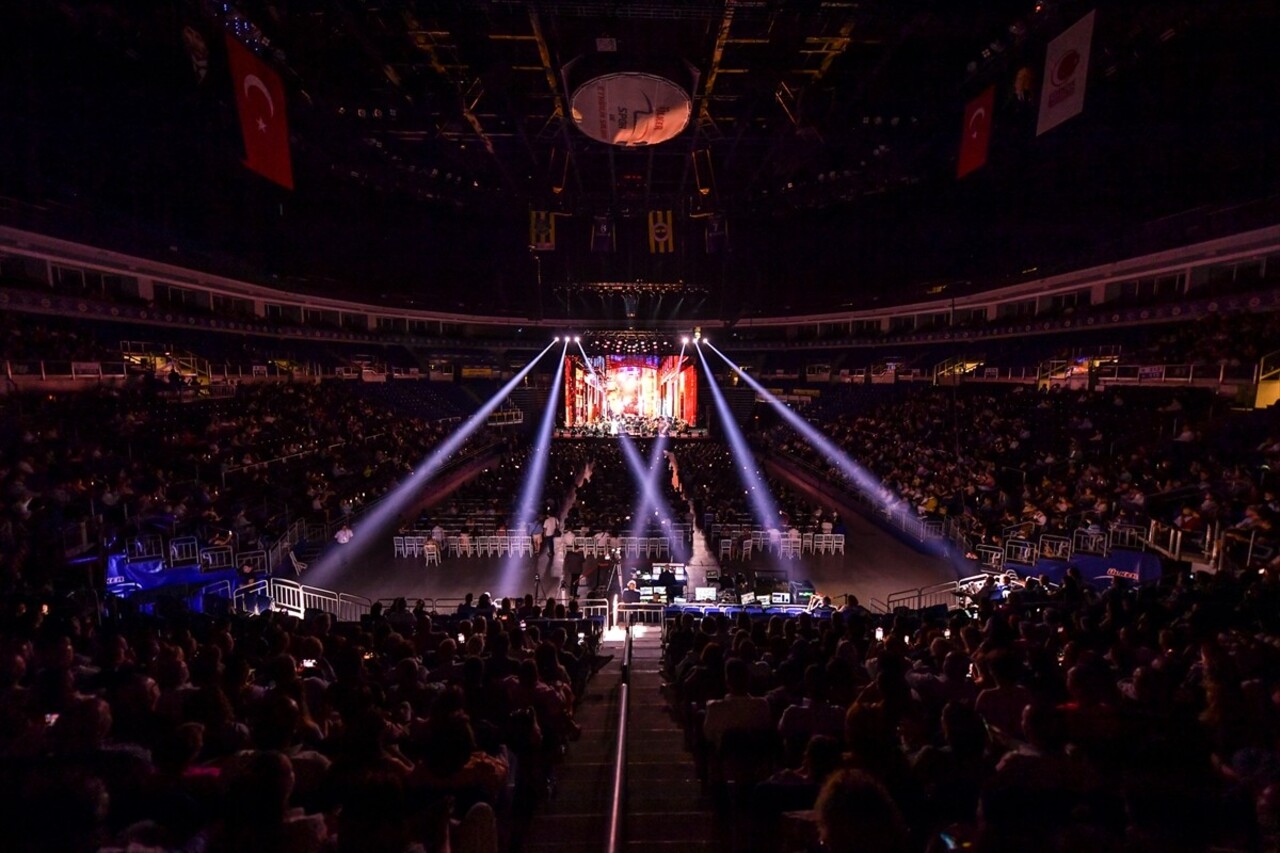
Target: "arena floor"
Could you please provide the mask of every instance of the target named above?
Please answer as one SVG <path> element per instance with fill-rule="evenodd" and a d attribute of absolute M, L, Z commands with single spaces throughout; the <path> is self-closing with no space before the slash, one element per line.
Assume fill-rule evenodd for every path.
<path fill-rule="evenodd" d="M 395 558 L 389 536 L 384 547 L 375 547 L 345 562 L 340 554 L 326 555 L 337 561 L 326 574 L 324 587 L 373 599 L 405 598 L 459 599 L 467 593 L 489 592 L 497 596 L 520 596 L 534 592 L 534 574 L 540 574 L 543 596 L 557 595 L 561 580 L 563 555 L 558 552 L 548 574 L 545 555 L 535 563 L 528 558 L 446 557 L 441 565 L 425 566 L 420 558 Z M 846 516 L 848 529 L 845 555 L 805 555 L 797 560 L 786 560 L 792 580 L 811 580 L 817 591 L 835 598 L 852 593 L 864 604 L 874 599 L 885 600 L 890 593 L 952 580 L 956 576 L 948 560 L 922 555 L 859 516 Z M 721 564 L 703 549 L 701 535 L 695 535 L 694 555 L 687 565 L 691 586 L 704 586 L 706 570 Z M 720 568 L 722 572 L 773 568 L 780 564 L 778 558 L 757 556 L 746 562 L 730 561 Z M 583 593 L 592 586 L 590 578 L 583 580 Z"/>

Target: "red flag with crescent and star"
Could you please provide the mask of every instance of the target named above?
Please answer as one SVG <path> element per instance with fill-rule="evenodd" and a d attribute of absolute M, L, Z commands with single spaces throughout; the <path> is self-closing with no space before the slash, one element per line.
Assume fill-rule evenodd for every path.
<path fill-rule="evenodd" d="M 234 85 L 245 150 L 244 166 L 290 191 L 294 188 L 292 172 L 284 89 L 278 74 L 228 32 L 227 39 L 229 63 Z"/>
<path fill-rule="evenodd" d="M 968 103 L 965 111 L 963 131 L 957 167 L 957 179 L 962 178 L 980 168 L 986 163 L 991 134 L 994 105 L 995 86 L 990 86 L 979 95 Z"/>

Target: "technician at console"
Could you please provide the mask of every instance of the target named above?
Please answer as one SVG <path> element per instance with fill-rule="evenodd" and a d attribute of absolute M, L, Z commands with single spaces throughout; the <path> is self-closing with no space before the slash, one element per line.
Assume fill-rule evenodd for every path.
<path fill-rule="evenodd" d="M 671 603 L 675 597 L 683 592 L 683 590 L 677 580 L 674 573 L 669 566 L 665 566 L 660 572 L 657 579 L 656 585 L 665 590 L 667 603 Z"/>

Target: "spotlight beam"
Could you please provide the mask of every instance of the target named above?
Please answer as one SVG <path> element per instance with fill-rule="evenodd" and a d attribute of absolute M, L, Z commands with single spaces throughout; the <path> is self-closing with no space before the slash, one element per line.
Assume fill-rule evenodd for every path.
<path fill-rule="evenodd" d="M 762 529 L 769 530 L 777 527 L 779 523 L 779 512 L 773 498 L 754 463 L 755 457 L 736 423 L 699 343 L 695 340 L 695 347 L 705 373 L 715 404 L 738 466 L 740 479 Z"/>
<path fill-rule="evenodd" d="M 857 489 L 874 502 L 887 508 L 899 508 L 902 504 L 901 499 L 887 490 L 876 476 L 854 460 L 838 446 L 744 371 L 714 346 L 704 340 L 704 344 L 715 353 L 740 377 L 764 399 L 769 402 L 790 426 L 841 471 L 854 484 Z M 942 556 L 949 556 L 943 549 L 926 542 L 927 547 Z"/>
<path fill-rule="evenodd" d="M 658 485 L 659 468 L 656 463 L 662 458 L 662 452 L 665 448 L 665 437 L 660 436 L 655 439 L 648 466 L 645 465 L 635 445 L 625 433 L 619 433 L 618 437 L 624 458 L 638 487 L 637 501 L 632 514 L 633 521 L 630 533 L 633 537 L 641 535 L 650 508 L 665 521 L 670 522 L 670 509 L 667 505 Z"/>
<path fill-rule="evenodd" d="M 590 359 L 587 355 L 580 341 L 577 341 L 577 345 L 588 371 L 591 376 L 594 383 L 599 387 L 600 383 L 599 377 L 591 363 Z"/>
<path fill-rule="evenodd" d="M 563 381 L 563 364 L 570 340 L 566 337 L 554 375 L 553 381 L 548 400 L 541 417 L 535 441 L 529 452 L 527 469 L 515 509 L 514 528 L 517 535 L 524 535 L 530 528 L 535 512 L 535 504 L 544 486 L 552 432 L 554 428 L 557 398 Z"/>
<path fill-rule="evenodd" d="M 759 395 L 772 405 L 793 429 L 807 440 L 833 464 L 845 472 L 866 495 L 881 501 L 883 489 L 878 479 L 863 467 L 850 458 L 845 452 L 733 362 L 712 344 L 704 342 L 706 346 L 714 352 Z"/>
<path fill-rule="evenodd" d="M 308 571 L 308 583 L 329 588 L 338 577 L 340 571 L 348 562 L 357 563 L 371 548 L 384 546 L 386 536 L 397 524 L 401 512 L 420 495 L 421 491 L 447 460 L 476 432 L 554 345 L 554 340 L 514 376 L 420 463 L 409 476 L 382 499 L 377 507 L 359 521 L 357 535 L 349 544 L 330 549 L 313 562 Z"/>

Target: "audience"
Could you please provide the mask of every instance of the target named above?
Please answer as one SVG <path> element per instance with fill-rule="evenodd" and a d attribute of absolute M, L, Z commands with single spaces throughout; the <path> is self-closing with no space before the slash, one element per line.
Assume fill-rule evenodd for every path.
<path fill-rule="evenodd" d="M 950 521 L 974 544 L 1000 545 L 1011 536 L 1034 539 L 1045 533 L 1069 536 L 1078 528 L 1102 532 L 1119 523 L 1146 527 L 1151 519 L 1183 531 L 1186 550 L 1208 549 L 1213 530 L 1228 530 L 1262 545 L 1262 553 L 1272 553 L 1277 544 L 1274 483 L 1267 489 L 1267 474 L 1280 460 L 1273 418 L 1223 418 L 1224 406 L 1194 389 L 1113 388 L 1102 392 L 966 386 L 958 389 L 929 386 L 879 395 L 869 386 L 865 394 L 842 398 L 846 408 L 817 411 L 817 426 L 878 479 L 881 492 L 864 497 L 878 507 L 894 506 L 920 518 Z M 855 492 L 849 473 L 833 465 L 786 426 L 778 424 L 759 435 L 764 449 L 786 455 Z"/>
<path fill-rule="evenodd" d="M 678 612 L 666 628 L 663 668 L 672 708 L 720 809 L 749 824 L 760 849 L 788 848 L 796 812 L 825 850 L 1267 849 L 1280 827 L 1280 566 L 1275 530 L 1280 510 L 1272 474 L 1280 460 L 1275 412 L 1237 418 L 1194 389 L 1029 390 L 962 387 L 845 395 L 813 411 L 822 429 L 881 481 L 879 496 L 927 520 L 953 520 L 975 543 L 1157 520 L 1207 544 L 1244 547 L 1215 574 L 1178 572 L 1151 586 L 1036 585 L 1004 600 L 979 595 L 970 610 L 873 615 L 855 604 L 789 616 Z M 468 596 L 455 613 L 433 614 L 402 599 L 355 624 L 277 614 L 215 616 L 65 594 L 63 529 L 84 522 L 115 549 L 151 531 L 246 549 L 274 541 L 288 516 L 345 524 L 404 477 L 453 427 L 357 391 L 357 383 L 244 385 L 231 400 L 177 403 L 146 387 L 23 400 L 0 415 L 0 779 L 11 794 L 0 805 L 12 849 L 514 850 L 581 729 L 576 710 L 599 660 L 597 626 L 563 605 Z M 573 439 L 554 444 L 533 518 L 520 518 L 511 505 L 528 446 L 507 440 L 503 460 L 470 481 L 423 523 L 435 542 L 517 527 L 568 506 L 564 525 L 577 541 L 672 533 L 692 513 L 702 529 L 763 525 L 778 537 L 841 530 L 840 517 L 773 483 L 778 519 L 755 519 L 732 450 L 714 440 L 673 444 L 660 462 L 658 499 L 639 525 L 626 460 L 616 443 Z M 764 425 L 759 445 L 848 486 L 845 477 L 785 427 Z M 1201 364 L 1239 355 L 1228 335 L 1170 340 L 1160 346 Z M 88 355 L 73 337 L 40 345 Z M 20 353 L 29 337 L 8 327 L 9 349 Z M 503 441 L 481 432 L 466 450 Z M 1265 339 L 1274 320 L 1265 318 L 1250 340 Z"/>
<path fill-rule="evenodd" d="M 1280 704 L 1280 569 L 1262 573 L 1175 576 L 1158 585 L 1105 590 L 1050 590 L 1037 600 L 982 601 L 973 612 L 911 613 L 877 617 L 849 606 L 825 618 L 708 615 L 699 622 L 687 612 L 669 627 L 665 665 L 673 701 L 711 785 L 717 784 L 719 763 L 740 761 L 723 746 L 726 730 L 773 731 L 773 746 L 755 739 L 751 750 L 770 759 L 757 773 L 758 791 L 739 815 L 762 840 L 785 836 L 781 810 L 813 807 L 824 844 L 830 849 L 950 849 L 949 842 L 985 850 L 1076 849 L 1084 837 L 1107 849 L 1260 848 L 1264 834 L 1275 835 L 1275 789 L 1280 780 Z M 816 787 L 832 737 L 844 751 L 843 770 Z M 833 727 L 812 710 L 838 707 L 844 726 Z M 1180 837 L 1194 813 L 1197 826 Z"/>

